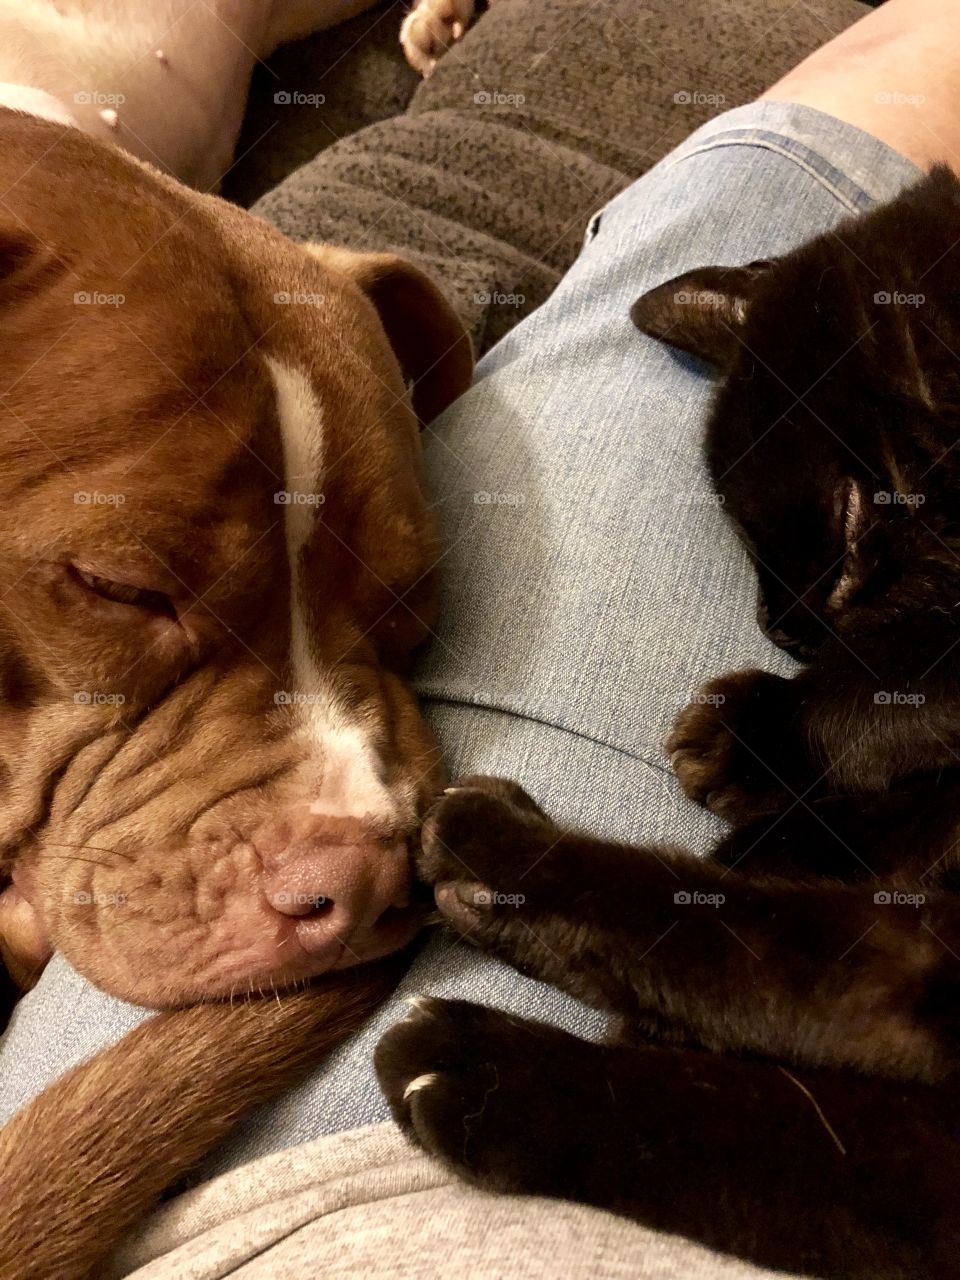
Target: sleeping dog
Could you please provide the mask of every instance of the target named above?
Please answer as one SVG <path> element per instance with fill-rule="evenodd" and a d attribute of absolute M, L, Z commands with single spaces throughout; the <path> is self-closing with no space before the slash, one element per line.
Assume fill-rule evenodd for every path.
<path fill-rule="evenodd" d="M 8 974 L 27 987 L 55 947 L 103 989 L 142 1004 L 172 1008 L 24 1109 L 0 1134 L 6 1210 L 0 1226 L 0 1277 L 96 1275 L 111 1242 L 250 1105 L 277 1089 L 353 1029 L 390 987 L 391 969 L 368 964 L 403 947 L 421 924 L 409 897 L 409 845 L 423 811 L 444 783 L 437 750 L 403 677 L 413 651 L 432 628 L 435 534 L 418 472 L 418 430 L 469 385 L 471 342 L 450 306 L 427 277 L 395 256 L 293 244 L 261 221 L 123 152 L 120 142 L 187 180 L 211 186 L 232 146 L 253 53 L 360 4 L 230 5 L 234 29 L 220 41 L 226 7 L 180 5 L 180 25 L 152 12 L 137 29 L 140 66 L 153 87 L 116 106 L 100 106 L 105 86 L 130 82 L 95 72 L 136 26 L 122 8 L 106 34 L 94 5 L 0 8 L 0 23 L 19 34 L 0 43 L 0 258 L 0 442 L 0 945 Z M 319 990 L 234 1008 L 208 1001 L 265 988 L 279 991 L 332 971 Z M 227 88 L 220 110 L 193 73 L 195 44 Z M 267 9 L 272 19 L 254 40 L 237 16 Z M 73 66 L 93 68 L 65 94 L 65 32 Z"/>
<path fill-rule="evenodd" d="M 374 958 L 405 943 L 418 925 L 408 901 L 408 838 L 439 780 L 436 753 L 399 672 L 430 627 L 434 536 L 417 474 L 416 416 L 428 420 L 469 383 L 470 343 L 449 306 L 428 279 L 400 259 L 292 244 L 249 214 L 190 191 L 107 143 L 134 141 L 184 178 L 209 181 L 232 147 L 254 51 L 360 6 L 285 4 L 232 6 L 233 31 L 204 4 L 149 17 L 151 39 L 125 77 L 114 72 L 120 48 L 130 55 L 133 24 L 103 27 L 93 4 L 42 11 L 78 65 L 95 66 L 75 115 L 58 93 L 61 60 L 0 91 L 0 185 L 0 296 L 6 340 L 0 353 L 0 435 L 3 441 L 0 590 L 0 789 L 0 952 L 19 986 L 27 986 L 54 946 L 111 993 L 158 1007 L 291 982 Z M 219 111 L 191 94 L 198 41 L 229 92 Z M 22 37 L 3 46 L 8 70 L 38 48 L 41 8 L 30 5 L 16 21 Z M 143 75 L 118 116 L 99 87 Z"/>
<path fill-rule="evenodd" d="M 259 986 L 279 986 L 377 957 L 408 941 L 418 922 L 408 903 L 408 838 L 439 781 L 434 746 L 399 673 L 431 627 L 434 535 L 417 473 L 417 416 L 426 421 L 467 386 L 471 369 L 469 340 L 435 286 L 400 259 L 319 247 L 307 252 L 241 210 L 189 191 L 74 130 L 7 111 L 0 114 L 0 175 L 7 214 L 0 236 L 0 295 L 6 339 L 0 352 L 0 546 L 0 664 L 5 682 L 0 710 L 0 865 L 13 880 L 0 903 L 6 951 L 21 970 L 55 946 L 102 988 L 139 1003 L 171 1005 Z"/>

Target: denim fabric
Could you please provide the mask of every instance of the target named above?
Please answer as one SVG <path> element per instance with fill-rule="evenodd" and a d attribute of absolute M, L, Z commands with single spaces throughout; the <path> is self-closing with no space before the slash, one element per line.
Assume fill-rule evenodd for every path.
<path fill-rule="evenodd" d="M 472 388 L 426 435 L 428 473 L 445 536 L 445 602 L 439 632 L 419 671 L 419 686 L 453 772 L 484 772 L 516 777 L 558 820 L 626 841 L 658 840 L 705 853 L 720 830 L 716 820 L 683 799 L 660 746 L 675 714 L 703 678 L 752 664 L 788 674 L 791 661 L 762 638 L 754 622 L 755 582 L 745 556 L 712 497 L 701 459 L 700 440 L 712 386 L 705 368 L 634 331 L 627 313 L 636 295 L 690 267 L 711 263 L 732 264 L 779 254 L 917 178 L 916 168 L 874 138 L 810 108 L 767 102 L 737 109 L 708 123 L 591 221 L 581 256 L 548 302 L 488 353 Z M 370 1069 L 371 1046 L 413 993 L 432 992 L 474 998 L 596 1036 L 603 1018 L 468 947 L 439 936 L 426 941 L 400 989 L 365 1029 L 321 1066 L 310 1081 L 249 1119 L 238 1138 L 213 1159 L 215 1171 L 312 1137 L 376 1121 L 387 1115 Z M 19 1009 L 0 1052 L 0 1116 L 7 1114 L 74 1062 L 124 1033 L 143 1013 L 97 993 L 58 959 Z"/>

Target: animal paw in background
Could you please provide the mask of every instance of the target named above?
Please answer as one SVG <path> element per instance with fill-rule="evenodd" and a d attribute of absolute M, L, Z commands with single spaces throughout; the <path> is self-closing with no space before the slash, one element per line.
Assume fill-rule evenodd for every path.
<path fill-rule="evenodd" d="M 790 797 L 780 768 L 766 766 L 781 754 L 787 716 L 781 704 L 789 682 L 778 676 L 756 670 L 743 670 L 708 681 L 679 713 L 664 744 L 675 773 L 687 796 L 736 826 L 768 812 L 779 810 Z"/>
<path fill-rule="evenodd" d="M 404 52 L 410 65 L 424 77 L 429 76 L 441 55 L 461 39 L 475 12 L 475 0 L 416 0 L 414 7 L 402 24 L 400 38 Z"/>

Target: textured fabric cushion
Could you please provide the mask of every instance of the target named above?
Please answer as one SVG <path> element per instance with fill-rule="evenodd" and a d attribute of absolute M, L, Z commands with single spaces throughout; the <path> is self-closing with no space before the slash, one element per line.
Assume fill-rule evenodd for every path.
<path fill-rule="evenodd" d="M 254 209 L 296 239 L 322 239 L 362 249 L 399 251 L 432 271 L 468 323 L 482 352 L 547 297 L 577 253 L 590 216 L 710 116 L 750 100 L 813 49 L 868 10 L 855 0 L 816 0 L 798 7 L 789 0 L 651 0 L 498 0 L 413 94 L 407 111 L 326 145 L 342 129 L 378 116 L 378 104 L 394 107 L 414 84 L 395 44 L 401 10 L 394 3 L 354 21 L 349 28 L 292 47 L 258 82 L 244 143 L 251 150 L 245 162 L 305 144 L 303 129 L 323 151 L 258 201 Z M 273 104 L 272 97 L 284 93 L 323 93 L 323 105 L 298 108 L 299 134 L 289 104 Z M 262 185 L 248 170 L 248 188 Z M 360 41 L 345 52 L 341 42 Z"/>

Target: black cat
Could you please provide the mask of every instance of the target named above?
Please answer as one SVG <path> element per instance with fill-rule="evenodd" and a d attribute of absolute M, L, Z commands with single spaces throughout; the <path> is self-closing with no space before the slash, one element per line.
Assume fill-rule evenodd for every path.
<path fill-rule="evenodd" d="M 895 200 L 775 261 L 697 270 L 641 296 L 632 312 L 639 329 L 716 365 L 722 374 L 705 442 L 712 478 L 754 559 L 759 580 L 758 619 L 771 638 L 807 662 L 793 680 L 751 670 L 722 677 L 681 713 L 666 744 L 685 792 L 729 820 L 732 830 L 708 862 L 668 849 L 631 848 L 561 830 L 513 783 L 471 778 L 442 799 L 424 825 L 421 870 L 445 919 L 469 938 L 525 971 L 618 1016 L 619 1033 L 603 1046 L 465 1002 L 428 1000 L 380 1041 L 376 1068 L 397 1119 L 425 1148 L 480 1186 L 587 1201 L 768 1266 L 815 1276 L 891 1280 L 960 1277 L 960 586 L 960 182 L 942 166 Z"/>

